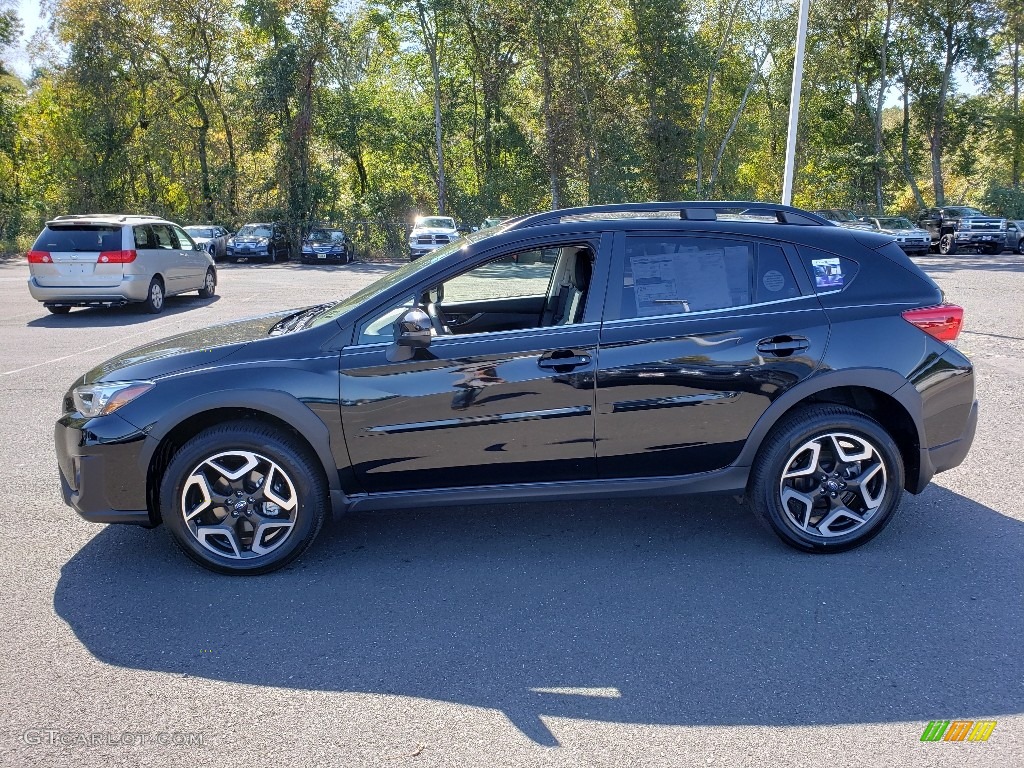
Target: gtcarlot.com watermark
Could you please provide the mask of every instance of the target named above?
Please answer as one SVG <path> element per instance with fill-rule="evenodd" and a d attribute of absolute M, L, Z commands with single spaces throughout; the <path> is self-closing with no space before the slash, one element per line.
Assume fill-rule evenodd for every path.
<path fill-rule="evenodd" d="M 97 746 L 120 747 L 139 747 L 152 746 L 193 748 L 203 746 L 208 735 L 202 732 L 160 731 L 77 731 L 54 729 L 27 729 L 22 734 L 22 739 L 25 744 L 33 746 L 60 747 L 88 747 Z"/>

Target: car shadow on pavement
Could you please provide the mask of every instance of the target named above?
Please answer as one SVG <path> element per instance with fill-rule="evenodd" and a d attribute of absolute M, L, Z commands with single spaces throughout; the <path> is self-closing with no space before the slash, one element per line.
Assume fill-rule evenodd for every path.
<path fill-rule="evenodd" d="M 179 295 L 166 298 L 163 310 L 158 314 L 152 314 L 143 310 L 140 305 L 131 304 L 119 307 L 90 307 L 73 309 L 70 313 L 62 315 L 52 315 L 40 304 L 41 316 L 26 323 L 28 327 L 56 328 L 97 327 L 122 327 L 136 325 L 212 305 L 221 299 L 218 295 L 206 299 L 193 295 Z"/>
<path fill-rule="evenodd" d="M 549 718 L 576 718 L 639 724 L 796 726 L 988 717 L 1024 712 L 1024 611 L 1024 524 L 934 485 L 919 497 L 906 497 L 899 517 L 881 536 L 858 551 L 815 557 L 790 550 L 758 527 L 746 510 L 729 499 L 613 501 L 571 504 L 502 505 L 353 515 L 334 524 L 297 565 L 271 576 L 243 578 L 212 575 L 188 563 L 165 535 L 127 527 L 105 528 L 63 567 L 53 607 L 89 651 L 106 664 L 263 686 L 413 696 L 499 710 L 538 744 L 558 746 Z"/>

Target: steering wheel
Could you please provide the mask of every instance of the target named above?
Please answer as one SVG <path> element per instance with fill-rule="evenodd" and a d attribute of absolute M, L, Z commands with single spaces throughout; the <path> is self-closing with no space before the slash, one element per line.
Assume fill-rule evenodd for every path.
<path fill-rule="evenodd" d="M 426 311 L 436 335 L 451 335 L 451 331 L 447 326 L 447 321 L 441 309 L 433 302 L 426 304 Z"/>

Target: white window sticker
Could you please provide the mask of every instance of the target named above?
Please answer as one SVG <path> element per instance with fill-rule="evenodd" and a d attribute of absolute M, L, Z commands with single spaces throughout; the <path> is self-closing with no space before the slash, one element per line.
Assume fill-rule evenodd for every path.
<path fill-rule="evenodd" d="M 817 288 L 837 289 L 842 287 L 844 282 L 844 277 L 842 271 L 841 263 L 839 258 L 829 258 L 825 259 L 816 259 L 812 260 L 812 266 L 815 278 Z"/>

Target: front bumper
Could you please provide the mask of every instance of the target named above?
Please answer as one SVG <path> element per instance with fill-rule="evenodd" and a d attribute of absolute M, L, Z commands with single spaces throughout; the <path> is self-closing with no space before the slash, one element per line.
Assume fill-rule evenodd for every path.
<path fill-rule="evenodd" d="M 146 472 L 140 465 L 143 446 L 150 438 L 116 414 L 86 420 L 77 414 L 66 414 L 55 424 L 55 447 L 64 501 L 86 520 L 99 523 L 127 523 L 153 527 L 159 523 L 157 516 L 148 509 Z"/>
<path fill-rule="evenodd" d="M 1005 242 L 1005 233 L 1001 233 L 996 231 L 980 232 L 973 232 L 969 230 L 959 230 L 954 233 L 955 242 L 959 245 L 966 245 L 998 244 L 1003 245 Z"/>
<path fill-rule="evenodd" d="M 229 246 L 226 250 L 227 257 L 240 258 L 254 257 L 257 258 L 269 258 L 269 253 L 268 246 L 256 246 L 248 248 L 244 248 L 237 246 Z"/>

